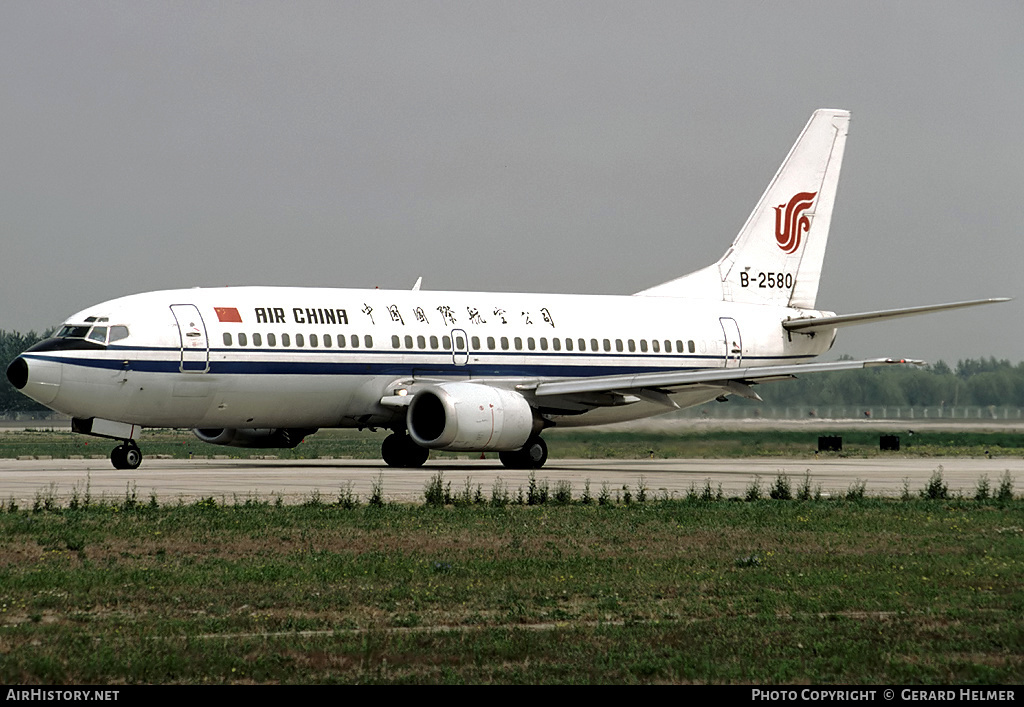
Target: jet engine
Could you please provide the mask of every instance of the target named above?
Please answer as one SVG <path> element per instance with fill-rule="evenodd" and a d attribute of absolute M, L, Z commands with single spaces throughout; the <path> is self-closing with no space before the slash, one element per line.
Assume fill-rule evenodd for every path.
<path fill-rule="evenodd" d="M 517 392 L 474 383 L 454 382 L 429 385 L 416 393 L 407 411 L 407 425 L 411 438 L 422 447 L 455 451 L 520 450 L 537 426 L 532 408 L 525 398 Z"/>
<path fill-rule="evenodd" d="M 246 429 L 219 428 L 211 429 L 203 429 L 197 428 L 192 430 L 193 434 L 201 440 L 208 443 L 225 446 L 253 448 L 293 448 L 303 441 L 305 436 L 316 432 L 318 428 L 286 428 L 274 429 L 268 428 Z"/>

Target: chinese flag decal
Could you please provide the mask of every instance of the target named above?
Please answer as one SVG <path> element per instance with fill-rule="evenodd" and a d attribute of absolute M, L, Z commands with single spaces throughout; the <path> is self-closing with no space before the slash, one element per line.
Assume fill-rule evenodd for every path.
<path fill-rule="evenodd" d="M 238 323 L 242 323 L 242 318 L 237 308 L 229 307 L 215 307 L 215 311 L 220 322 Z"/>

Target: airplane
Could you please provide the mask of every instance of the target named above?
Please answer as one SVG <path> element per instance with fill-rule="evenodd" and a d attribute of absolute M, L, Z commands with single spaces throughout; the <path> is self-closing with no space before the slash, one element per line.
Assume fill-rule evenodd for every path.
<path fill-rule="evenodd" d="M 814 309 L 850 118 L 848 110 L 816 110 L 729 249 L 712 265 L 628 296 L 441 291 L 423 290 L 419 279 L 411 290 L 264 287 L 194 288 L 140 293 L 93 305 L 69 317 L 55 335 L 27 349 L 8 366 L 7 377 L 24 395 L 71 417 L 73 431 L 121 441 L 110 455 L 116 469 L 137 469 L 144 458 L 136 440 L 144 427 L 189 428 L 204 442 L 237 447 L 292 448 L 320 428 L 391 429 L 380 450 L 387 466 L 412 468 L 424 465 L 431 449 L 498 453 L 502 465 L 515 469 L 539 469 L 548 457 L 543 430 L 633 420 L 736 395 L 761 401 L 753 386 L 805 374 L 904 363 L 903 358 L 811 363 L 831 348 L 840 327 L 1002 301 L 998 298 L 842 315 Z"/>

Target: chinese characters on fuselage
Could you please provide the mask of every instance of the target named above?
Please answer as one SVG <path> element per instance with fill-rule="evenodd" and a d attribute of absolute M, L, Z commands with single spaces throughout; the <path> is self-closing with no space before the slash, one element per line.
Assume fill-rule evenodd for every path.
<path fill-rule="evenodd" d="M 346 308 L 302 307 L 254 307 L 255 323 L 282 323 L 331 325 L 347 325 L 350 323 Z M 433 308 L 440 314 L 442 320 L 446 325 L 453 326 L 458 321 L 454 307 L 447 305 L 439 305 Z M 423 307 L 417 306 L 408 309 L 409 321 L 429 325 L 429 320 Z M 466 306 L 468 322 L 475 325 L 486 325 L 488 320 L 483 317 L 479 307 Z M 398 305 L 392 304 L 385 306 L 391 322 L 406 326 L 406 319 Z M 495 324 L 509 324 L 504 308 L 496 307 L 493 310 L 496 319 L 489 320 Z M 555 327 L 554 317 L 548 308 L 544 307 L 539 310 L 545 324 Z M 374 308 L 365 302 L 360 311 L 370 319 L 370 323 L 375 325 L 373 314 Z M 521 311 L 522 323 L 530 325 L 535 324 L 530 311 Z"/>

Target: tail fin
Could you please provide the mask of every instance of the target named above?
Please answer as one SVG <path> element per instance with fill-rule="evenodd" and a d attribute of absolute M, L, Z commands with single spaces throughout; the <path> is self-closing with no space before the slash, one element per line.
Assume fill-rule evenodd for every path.
<path fill-rule="evenodd" d="M 849 111 L 822 109 L 814 113 L 728 251 L 715 265 L 637 293 L 641 295 L 708 298 L 739 302 L 786 305 L 799 308 L 814 309 L 850 117 Z"/>

